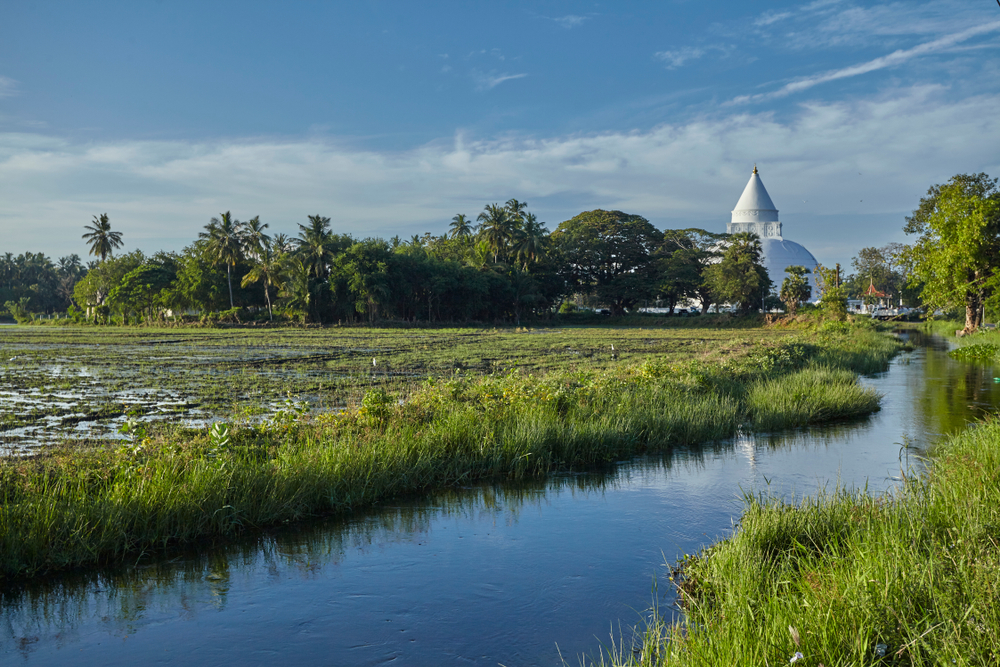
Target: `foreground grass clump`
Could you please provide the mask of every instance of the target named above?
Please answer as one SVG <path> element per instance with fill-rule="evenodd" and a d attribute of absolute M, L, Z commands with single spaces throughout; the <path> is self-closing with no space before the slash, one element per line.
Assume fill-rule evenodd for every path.
<path fill-rule="evenodd" d="M 13 577 L 116 560 L 203 538 L 232 536 L 242 531 L 322 513 L 349 512 L 394 497 L 477 480 L 526 478 L 561 469 L 595 466 L 650 451 L 717 440 L 746 427 L 779 428 L 862 414 L 878 408 L 878 396 L 859 386 L 848 369 L 886 363 L 898 347 L 893 340 L 870 331 L 749 347 L 723 362 L 669 363 L 661 358 L 608 370 L 549 373 L 538 377 L 516 371 L 476 378 L 429 379 L 402 402 L 381 388 L 371 390 L 356 409 L 314 415 L 293 405 L 264 422 L 168 433 L 148 438 L 137 425 L 131 446 L 57 452 L 27 460 L 7 460 L 0 463 L 0 576 Z M 777 408 L 765 406 L 767 391 L 781 399 Z"/>
<path fill-rule="evenodd" d="M 800 652 L 796 665 L 991 665 L 1000 663 L 1000 424 L 992 421 L 960 434 L 938 448 L 933 466 L 923 478 L 910 480 L 899 496 L 875 498 L 859 492 L 840 492 L 792 505 L 771 499 L 750 497 L 736 534 L 687 562 L 679 588 L 687 619 L 675 626 L 653 625 L 647 631 L 641 655 L 613 658 L 616 664 L 669 665 L 785 665 Z"/>

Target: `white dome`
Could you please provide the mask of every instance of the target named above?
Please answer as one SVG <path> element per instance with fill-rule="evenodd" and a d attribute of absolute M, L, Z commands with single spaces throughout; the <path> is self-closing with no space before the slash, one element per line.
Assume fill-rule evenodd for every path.
<path fill-rule="evenodd" d="M 769 196 L 759 176 L 755 165 L 751 177 L 732 213 L 731 223 L 778 222 L 778 211 Z"/>
<path fill-rule="evenodd" d="M 782 283 L 788 275 L 784 272 L 787 267 L 796 265 L 803 266 L 811 272 L 807 277 L 812 288 L 812 295 L 809 300 L 815 300 L 818 296 L 815 278 L 815 272 L 818 262 L 810 252 L 803 246 L 790 240 L 779 238 L 762 238 L 760 241 L 763 253 L 763 262 L 773 283 L 773 292 L 780 293 Z"/>

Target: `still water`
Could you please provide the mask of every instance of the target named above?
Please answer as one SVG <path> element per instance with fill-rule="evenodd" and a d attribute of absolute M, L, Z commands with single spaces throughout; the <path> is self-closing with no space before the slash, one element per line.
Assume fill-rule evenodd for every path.
<path fill-rule="evenodd" d="M 1 593 L 0 663 L 34 665 L 266 665 L 548 665 L 573 664 L 630 634 L 655 599 L 665 612 L 671 609 L 667 562 L 727 535 L 741 510 L 741 493 L 767 491 L 789 497 L 845 485 L 886 492 L 898 484 L 901 468 L 918 466 L 918 458 L 939 436 L 996 409 L 1000 397 L 992 368 L 952 362 L 943 339 L 918 339 L 916 351 L 897 356 L 888 372 L 863 381 L 885 394 L 882 411 L 864 421 L 767 436 L 757 436 L 625 462 L 599 473 L 557 476 L 537 484 L 457 489 L 420 502 L 398 504 L 349 520 L 327 520 L 259 536 L 243 543 L 136 567 L 59 578 Z"/>

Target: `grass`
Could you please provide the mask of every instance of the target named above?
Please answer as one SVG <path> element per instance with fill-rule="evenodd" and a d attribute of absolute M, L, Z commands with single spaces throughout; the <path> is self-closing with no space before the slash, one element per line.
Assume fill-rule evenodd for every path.
<path fill-rule="evenodd" d="M 782 428 L 865 414 L 878 408 L 878 395 L 859 387 L 851 371 L 886 364 L 899 347 L 895 340 L 869 330 L 737 344 L 734 353 L 707 358 L 652 356 L 643 361 L 592 369 L 561 369 L 538 375 L 516 370 L 475 377 L 456 375 L 428 379 L 408 391 L 405 402 L 382 386 L 370 388 L 357 408 L 316 414 L 293 404 L 264 421 L 235 422 L 212 430 L 175 428 L 150 436 L 137 424 L 129 446 L 56 450 L 40 457 L 0 461 L 0 576 L 9 578 L 121 560 L 208 538 L 226 538 L 264 526 L 324 513 L 346 513 L 392 498 L 478 480 L 534 478 L 556 470 L 590 468 L 643 453 L 727 438 L 742 428 Z M 774 392 L 780 408 L 767 408 L 763 392 Z"/>
<path fill-rule="evenodd" d="M 934 451 L 933 465 L 923 477 L 910 479 L 900 494 L 875 498 L 860 491 L 841 491 L 792 504 L 762 496 L 746 496 L 746 509 L 734 536 L 687 560 L 676 576 L 686 618 L 673 626 L 660 619 L 648 625 L 640 652 L 606 658 L 615 665 L 781 665 L 802 654 L 796 665 L 993 665 L 1000 661 L 1000 480 L 1000 422 L 991 421 L 952 437 Z"/>
<path fill-rule="evenodd" d="M 357 406 L 366 392 L 380 387 L 402 399 L 419 389 L 425 378 L 458 375 L 474 378 L 514 369 L 531 373 L 608 371 L 652 358 L 671 363 L 694 357 L 708 361 L 738 356 L 754 344 L 775 343 L 796 333 L 777 329 L 731 328 L 746 323 L 739 318 L 718 318 L 719 326 L 709 325 L 713 318 L 642 319 L 645 327 L 389 329 L 360 328 L 231 330 L 68 327 L 5 327 L 0 330 L 0 433 L 9 446 L 32 447 L 66 437 L 89 438 L 113 437 L 126 413 L 150 421 L 170 422 L 230 418 L 235 409 L 269 416 L 290 394 L 318 411 Z M 687 325 L 699 321 L 707 325 L 696 329 L 673 326 L 674 321 Z"/>

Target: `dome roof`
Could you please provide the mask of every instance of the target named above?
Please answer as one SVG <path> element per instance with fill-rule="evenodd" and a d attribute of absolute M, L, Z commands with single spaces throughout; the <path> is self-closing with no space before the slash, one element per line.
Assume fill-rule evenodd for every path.
<path fill-rule="evenodd" d="M 815 272 L 818 262 L 810 252 L 803 246 L 790 240 L 779 238 L 762 238 L 760 241 L 763 253 L 763 262 L 773 283 L 774 292 L 780 292 L 782 282 L 788 275 L 784 272 L 787 267 L 796 265 L 803 266 L 811 272 L 807 277 L 813 289 L 813 299 L 818 296 L 816 289 Z"/>
<path fill-rule="evenodd" d="M 732 222 L 778 222 L 778 213 L 761 180 L 755 165 L 752 174 L 736 206 L 732 212 Z"/>

